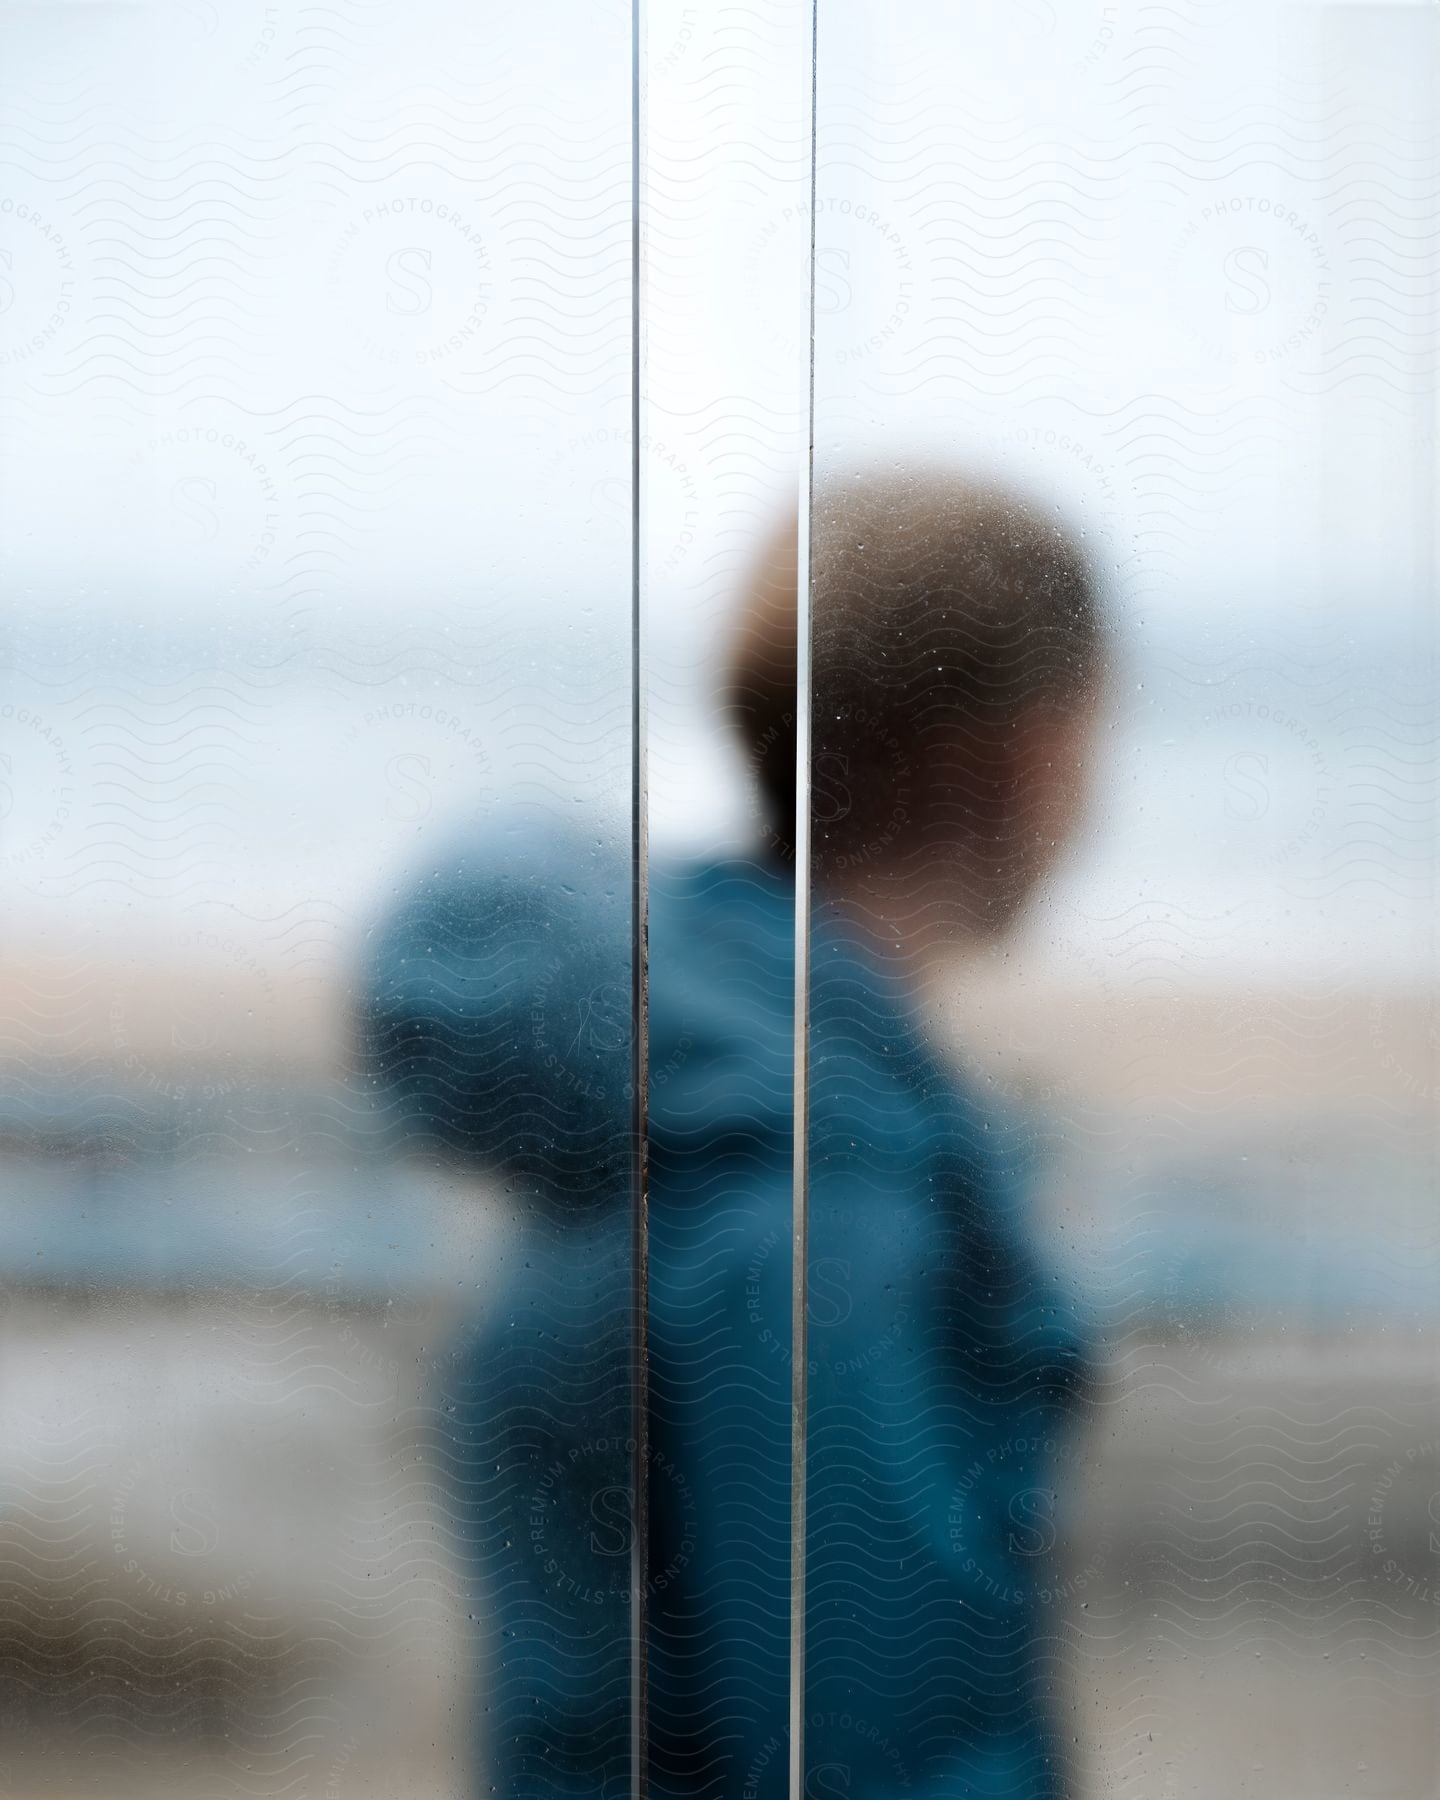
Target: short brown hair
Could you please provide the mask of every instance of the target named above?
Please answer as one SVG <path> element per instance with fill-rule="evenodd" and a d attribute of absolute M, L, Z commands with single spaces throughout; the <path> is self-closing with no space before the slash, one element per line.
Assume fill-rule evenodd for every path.
<path fill-rule="evenodd" d="M 894 807 L 898 770 L 922 768 L 934 734 L 960 729 L 981 737 L 1010 725 L 1035 702 L 1073 707 L 1096 685 L 1104 654 L 1097 588 L 1081 544 L 1055 513 L 993 479 L 923 470 L 835 483 L 816 494 L 811 526 L 813 778 L 825 744 L 850 738 L 858 751 L 849 774 L 848 838 L 862 842 Z M 793 855 L 796 795 L 797 537 L 794 516 L 770 541 L 755 574 L 731 661 L 725 698 L 769 815 L 773 846 Z"/>

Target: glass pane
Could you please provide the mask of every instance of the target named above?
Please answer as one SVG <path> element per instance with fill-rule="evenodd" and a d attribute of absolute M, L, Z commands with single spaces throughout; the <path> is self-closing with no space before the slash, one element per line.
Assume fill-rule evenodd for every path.
<path fill-rule="evenodd" d="M 1434 702 L 1437 11 L 1421 5 L 940 6 L 822 9 L 817 98 L 810 1172 L 806 1764 L 812 1791 L 1177 1799 L 1261 1791 L 1277 1800 L 1434 1794 L 1437 1532 Z"/>
<path fill-rule="evenodd" d="M 218 5 L 4 7 L 7 170 L 0 188 L 0 483 L 6 514 L 0 739 L 5 1339 L 0 1525 L 7 1794 L 618 1794 L 630 1774 L 632 996 L 631 31 L 626 5 L 265 7 Z"/>
<path fill-rule="evenodd" d="M 645 8 L 642 536 L 650 804 L 650 1576 L 652 1794 L 723 1799 L 786 1793 L 790 1615 L 790 1229 L 793 1150 L 794 916 L 793 848 L 765 814 L 765 776 L 794 767 L 792 694 L 789 751 L 777 737 L 754 749 L 753 690 L 734 680 L 738 602 L 761 586 L 776 534 L 793 544 L 806 432 L 805 271 L 808 242 L 810 41 L 809 5 L 708 9 L 678 2 Z"/>

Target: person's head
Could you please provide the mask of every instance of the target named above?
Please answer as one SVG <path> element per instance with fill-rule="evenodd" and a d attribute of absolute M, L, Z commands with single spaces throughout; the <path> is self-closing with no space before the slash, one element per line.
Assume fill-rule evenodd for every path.
<path fill-rule="evenodd" d="M 811 525 L 811 867 L 820 892 L 857 898 L 891 918 L 930 912 L 930 930 L 986 936 L 1004 928 L 1048 868 L 1078 816 L 1089 737 L 1104 672 L 1104 635 L 1096 584 L 1078 541 L 1054 514 L 992 479 L 924 470 L 838 483 L 817 493 Z M 765 809 L 771 853 L 788 859 L 796 842 L 797 534 L 793 516 L 773 537 L 756 570 L 732 655 L 725 698 Z"/>

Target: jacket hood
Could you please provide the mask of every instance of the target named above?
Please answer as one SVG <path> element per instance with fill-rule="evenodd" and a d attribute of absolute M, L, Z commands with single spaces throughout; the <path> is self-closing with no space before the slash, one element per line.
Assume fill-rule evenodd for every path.
<path fill-rule="evenodd" d="M 609 1193 L 628 1179 L 632 1104 L 632 979 L 628 843 L 582 838 L 547 820 L 520 818 L 451 846 L 377 931 L 364 980 L 359 1026 L 362 1065 L 392 1141 L 474 1159 L 530 1186 L 570 1195 Z M 769 1140 L 788 1157 L 793 1104 L 794 887 L 785 872 L 739 861 L 652 865 L 649 898 L 649 1033 L 652 1134 L 722 1133 L 727 1114 L 749 1140 Z"/>
<path fill-rule="evenodd" d="M 581 838 L 544 819 L 517 818 L 451 847 L 378 930 L 363 989 L 359 1031 L 362 1063 L 394 1142 L 428 1147 L 483 1163 L 537 1191 L 605 1197 L 628 1179 L 631 1132 L 631 1016 L 630 875 L 625 846 L 603 838 Z"/>

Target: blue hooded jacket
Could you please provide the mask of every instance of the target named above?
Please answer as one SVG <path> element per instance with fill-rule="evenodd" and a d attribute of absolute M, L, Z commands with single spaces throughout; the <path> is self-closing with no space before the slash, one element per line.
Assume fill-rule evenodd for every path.
<path fill-rule="evenodd" d="M 855 936 L 817 907 L 813 925 L 810 1037 L 810 1255 L 805 1754 L 808 1794 L 1055 1800 L 1067 1790 L 1052 1726 L 1061 1674 L 1057 1628 L 1043 1603 L 1054 1582 L 1054 1467 L 1084 1371 L 1072 1310 L 1030 1246 L 1021 1202 L 1025 1133 L 986 1115 L 932 1052 L 909 998 Z M 364 1027 L 373 1076 L 403 1136 L 477 1159 L 503 1175 L 527 1219 L 523 1245 L 484 1318 L 445 1368 L 440 1407 L 460 1529 L 474 1561 L 490 1638 L 479 1681 L 489 1783 L 511 1798 L 626 1792 L 629 1753 L 630 1189 L 628 873 L 609 848 L 519 826 L 450 860 L 399 912 L 382 935 Z M 794 885 L 784 872 L 738 861 L 653 869 L 650 900 L 649 1719 L 654 1794 L 771 1799 L 786 1794 L 790 1610 L 790 1364 Z"/>

